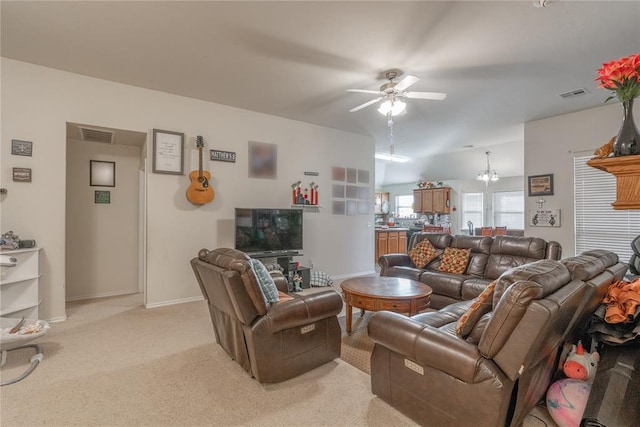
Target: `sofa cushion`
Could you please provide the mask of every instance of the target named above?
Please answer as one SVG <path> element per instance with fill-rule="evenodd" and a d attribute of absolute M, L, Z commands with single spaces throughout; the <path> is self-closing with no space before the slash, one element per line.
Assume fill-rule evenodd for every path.
<path fill-rule="evenodd" d="M 484 277 L 491 280 L 498 278 L 503 273 L 511 268 L 519 266 L 541 259 L 545 258 L 547 242 L 541 238 L 529 237 L 501 236 L 495 236 L 492 246 L 491 251 L 484 274 Z"/>
<path fill-rule="evenodd" d="M 450 248 L 445 248 L 438 270 L 444 272 L 459 274 L 464 274 L 468 264 L 469 258 L 471 253 L 471 249 Z"/>
<path fill-rule="evenodd" d="M 421 233 L 416 233 L 410 238 L 409 247 L 412 248 L 416 246 L 420 242 L 426 239 L 430 241 L 435 248 L 440 249 L 444 249 L 450 246 L 452 240 L 452 236 L 447 233 L 431 233 L 419 232 Z"/>
<path fill-rule="evenodd" d="M 418 243 L 415 247 L 410 250 L 408 254 L 411 260 L 416 267 L 420 269 L 424 268 L 426 265 L 440 255 L 442 251 L 435 248 L 431 242 L 427 238 Z"/>
<path fill-rule="evenodd" d="M 484 290 L 492 281 L 485 279 L 481 278 L 471 277 L 463 282 L 461 290 L 461 298 L 464 300 L 472 300 L 479 296 Z"/>
<path fill-rule="evenodd" d="M 385 276 L 388 277 L 396 277 L 409 279 L 417 281 L 420 281 L 420 278 L 423 272 L 423 270 L 414 267 L 402 266 L 393 266 L 395 267 L 390 267 L 386 269 Z"/>
<path fill-rule="evenodd" d="M 470 277 L 463 275 L 438 271 L 426 270 L 420 275 L 420 282 L 425 283 L 433 289 L 432 300 L 435 294 L 447 296 L 455 299 L 459 301 L 461 298 L 461 290 L 463 282 Z"/>
<path fill-rule="evenodd" d="M 604 271 L 606 267 L 602 259 L 587 255 L 581 255 L 572 257 L 561 260 L 561 261 L 569 271 L 572 279 L 576 280 L 587 281 Z"/>
<path fill-rule="evenodd" d="M 619 259 L 616 253 L 606 250 L 598 249 L 596 250 L 591 250 L 581 253 L 581 255 L 593 256 L 599 259 L 604 263 L 605 267 L 608 267 L 617 263 Z"/>
<path fill-rule="evenodd" d="M 477 277 L 483 277 L 486 266 L 491 249 L 493 241 L 492 237 L 457 235 L 453 237 L 453 238 L 450 246 L 454 248 L 464 248 L 471 249 L 471 253 L 466 272 L 466 274 Z"/>
<path fill-rule="evenodd" d="M 470 333 L 478 320 L 484 315 L 492 310 L 492 304 L 494 289 L 496 285 L 496 281 L 492 281 L 473 302 L 466 312 L 463 314 L 457 322 L 456 329 L 456 335 L 462 338 L 466 338 Z"/>
<path fill-rule="evenodd" d="M 277 303 L 278 301 L 278 290 L 273 279 L 264 264 L 258 260 L 254 259 L 250 259 L 250 263 L 255 275 L 266 302 L 270 304 Z"/>

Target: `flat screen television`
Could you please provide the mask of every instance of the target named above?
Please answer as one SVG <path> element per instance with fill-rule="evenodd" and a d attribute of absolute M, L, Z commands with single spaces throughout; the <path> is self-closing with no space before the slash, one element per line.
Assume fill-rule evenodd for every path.
<path fill-rule="evenodd" d="M 235 249 L 248 253 L 275 252 L 291 252 L 303 249 L 303 213 L 301 209 L 251 209 L 235 208 Z"/>

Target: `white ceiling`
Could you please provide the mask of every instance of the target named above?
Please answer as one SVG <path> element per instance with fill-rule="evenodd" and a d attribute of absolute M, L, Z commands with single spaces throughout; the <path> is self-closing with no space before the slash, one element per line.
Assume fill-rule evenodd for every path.
<path fill-rule="evenodd" d="M 378 150 L 388 149 L 387 120 L 372 107 L 353 114 L 347 110 L 369 99 L 368 94 L 346 93 L 347 88 L 377 89 L 383 81 L 379 73 L 392 67 L 422 77 L 410 90 L 448 92 L 446 101 L 408 100 L 408 113 L 395 119 L 396 153 L 410 156 L 414 160 L 384 177 L 386 183 L 413 181 L 432 165 L 427 156 L 460 151 L 464 145 L 491 146 L 499 162 L 499 144 L 522 143 L 524 122 L 601 105 L 608 94 L 594 85 L 595 71 L 602 62 L 639 51 L 640 43 L 640 1 L 552 2 L 547 8 L 534 8 L 531 0 L 506 2 L 367 2 L 361 1 L 243 2 L 183 2 L 1 1 L 1 56 L 68 71 L 374 136 Z M 583 87 L 592 92 L 584 97 L 564 100 L 557 94 Z M 474 176 L 484 159 L 478 158 L 469 174 Z"/>

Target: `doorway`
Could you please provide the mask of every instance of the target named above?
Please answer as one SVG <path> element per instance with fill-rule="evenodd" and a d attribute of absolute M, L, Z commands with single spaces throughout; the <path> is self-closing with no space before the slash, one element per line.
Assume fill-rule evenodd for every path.
<path fill-rule="evenodd" d="M 65 288 L 66 301 L 81 300 L 145 292 L 145 253 L 146 205 L 146 132 L 140 132 L 67 122 L 66 185 L 66 249 Z"/>

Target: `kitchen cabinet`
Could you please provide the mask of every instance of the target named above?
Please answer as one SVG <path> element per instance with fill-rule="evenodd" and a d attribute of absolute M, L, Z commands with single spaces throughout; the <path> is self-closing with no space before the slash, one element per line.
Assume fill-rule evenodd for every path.
<path fill-rule="evenodd" d="M 439 187 L 435 188 L 414 190 L 414 212 L 419 213 L 439 213 L 450 214 L 450 187 Z"/>
<path fill-rule="evenodd" d="M 406 229 L 396 230 L 392 229 L 384 229 L 376 230 L 375 246 L 375 253 L 376 261 L 383 255 L 397 253 L 407 253 L 407 244 Z"/>

